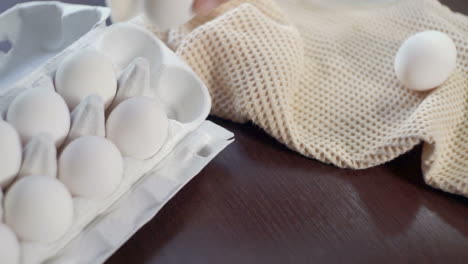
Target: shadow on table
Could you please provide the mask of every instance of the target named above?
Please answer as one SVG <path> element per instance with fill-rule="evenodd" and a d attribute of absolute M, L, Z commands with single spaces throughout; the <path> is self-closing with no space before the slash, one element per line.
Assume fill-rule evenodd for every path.
<path fill-rule="evenodd" d="M 315 163 L 313 167 L 314 173 L 328 174 L 352 185 L 366 209 L 377 229 L 385 236 L 398 236 L 408 231 L 422 209 L 426 209 L 440 217 L 445 223 L 459 231 L 463 236 L 468 237 L 468 216 L 467 212 L 468 198 L 450 194 L 435 189 L 425 184 L 420 167 L 421 147 L 419 146 L 406 154 L 387 164 L 365 170 L 355 170 L 339 169 L 332 166 L 323 164 L 311 159 L 309 163 Z M 304 166 L 303 161 L 297 159 L 308 159 L 296 153 L 286 155 L 282 158 L 287 159 L 284 163 L 277 157 L 269 157 L 276 162 L 266 162 L 263 155 L 271 155 L 271 148 L 280 153 L 292 151 L 265 133 L 259 128 L 250 124 L 247 128 L 242 128 L 243 146 L 239 146 L 240 152 L 260 166 L 278 168 L 283 168 L 285 164 L 289 164 L 291 170 L 309 170 L 311 166 Z M 214 118 L 215 122 L 221 122 L 223 126 L 236 128 L 240 126 Z M 255 141 L 260 142 L 262 148 L 253 149 L 248 146 Z"/>
<path fill-rule="evenodd" d="M 420 166 L 421 147 L 416 147 L 415 149 L 391 162 L 381 166 L 361 171 L 355 171 L 353 177 L 349 177 L 345 180 L 352 184 L 359 195 L 361 200 L 366 207 L 376 226 L 385 236 L 396 236 L 404 234 L 414 225 L 423 224 L 430 224 L 426 222 L 416 221 L 419 214 L 422 214 L 421 219 L 428 221 L 436 221 L 435 217 L 437 216 L 446 224 L 459 231 L 464 237 L 468 237 L 468 216 L 467 211 L 468 199 L 460 196 L 449 194 L 433 188 L 425 184 Z M 362 180 L 359 178 L 365 178 L 369 180 L 373 176 L 376 190 L 369 190 L 369 183 Z M 422 211 L 427 211 L 431 212 L 429 218 L 422 217 L 426 214 Z"/>

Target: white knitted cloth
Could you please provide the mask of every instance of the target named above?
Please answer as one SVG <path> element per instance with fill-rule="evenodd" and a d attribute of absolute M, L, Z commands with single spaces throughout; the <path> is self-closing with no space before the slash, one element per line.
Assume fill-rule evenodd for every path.
<path fill-rule="evenodd" d="M 202 78 L 210 89 L 213 99 L 212 114 L 239 122 L 251 121 L 292 149 L 306 156 L 341 167 L 361 169 L 382 164 L 404 153 L 424 140 L 422 164 L 425 179 L 428 184 L 446 191 L 468 196 L 468 19 L 447 9 L 435 0 L 390 0 L 370 3 L 340 0 L 346 4 L 331 4 L 325 0 L 281 0 L 278 5 L 269 0 L 231 0 L 207 17 L 195 19 L 181 28 L 160 35 Z M 456 71 L 444 85 L 429 93 L 410 92 L 399 84 L 393 68 L 394 57 L 403 40 L 415 33 L 429 29 L 443 31 L 453 38 L 459 53 Z"/>

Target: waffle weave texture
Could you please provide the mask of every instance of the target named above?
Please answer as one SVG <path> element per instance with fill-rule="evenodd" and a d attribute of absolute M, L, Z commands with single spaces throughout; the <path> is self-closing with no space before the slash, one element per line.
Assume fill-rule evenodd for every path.
<path fill-rule="evenodd" d="M 422 165 L 425 180 L 430 186 L 468 197 L 468 19 L 445 8 L 435 0 L 398 0 L 367 3 L 363 1 L 352 4 L 331 4 L 337 1 L 263 0 L 231 0 L 206 17 L 199 17 L 181 27 L 159 36 L 198 73 L 209 88 L 213 99 L 212 115 L 239 122 L 252 121 L 289 148 L 309 157 L 344 168 L 362 169 L 385 163 L 408 151 L 418 144 L 424 141 Z M 458 52 L 457 68 L 448 81 L 434 91 L 423 93 L 409 91 L 398 82 L 393 68 L 394 58 L 402 42 L 411 35 L 423 30 L 437 30 L 447 33 L 455 42 Z"/>

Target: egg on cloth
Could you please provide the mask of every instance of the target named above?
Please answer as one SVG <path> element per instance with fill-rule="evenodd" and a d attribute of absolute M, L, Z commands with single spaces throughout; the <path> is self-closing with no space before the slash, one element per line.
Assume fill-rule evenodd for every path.
<path fill-rule="evenodd" d="M 126 100 L 117 106 L 111 113 L 106 123 L 107 135 L 108 139 L 114 142 L 124 156 L 143 160 L 150 158 L 156 154 L 163 145 L 168 135 L 169 122 L 166 114 L 164 110 L 156 100 L 146 97 L 138 96 Z"/>
<path fill-rule="evenodd" d="M 112 142 L 103 137 L 95 136 L 85 136 L 72 141 L 63 151 L 59 158 L 59 178 L 69 189 L 73 195 L 88 198 L 102 198 L 108 196 L 118 188 L 123 176 L 123 160 L 119 150 Z"/>
<path fill-rule="evenodd" d="M 20 138 L 17 132 L 13 126 L 4 121 L 0 120 L 0 183 L 0 187 L 5 188 L 14 178 L 18 173 L 21 165 L 22 155 L 21 143 Z"/>
<path fill-rule="evenodd" d="M 58 67 L 55 77 L 55 86 L 57 91 L 65 100 L 72 112 L 81 101 L 90 95 L 94 94 L 101 97 L 106 107 L 110 105 L 114 98 L 117 90 L 117 78 L 112 61 L 104 54 L 93 49 L 86 49 L 76 52 L 63 60 Z"/>
<path fill-rule="evenodd" d="M 444 33 L 436 31 L 424 31 L 414 35 L 405 40 L 396 55 L 394 64 L 396 76 L 405 87 L 411 90 L 420 91 L 426 91 L 437 87 L 444 83 L 450 76 L 455 69 L 457 60 L 457 50 L 455 45 L 451 38 Z"/>
<path fill-rule="evenodd" d="M 59 181 L 49 177 L 37 175 L 33 175 L 21 179 L 14 183 L 6 194 L 4 204 L 5 221 L 15 232 L 21 240 L 33 242 L 54 242 L 63 236 L 68 230 L 72 224 L 74 212 L 72 198 L 69 192 L 63 184 Z"/>
<path fill-rule="evenodd" d="M 54 141 L 56 146 L 60 146 L 68 134 L 70 127 L 70 113 L 65 102 L 61 96 L 55 92 L 48 89 L 37 87 L 28 90 L 22 93 L 13 100 L 8 110 L 6 120 L 15 127 L 19 134 L 24 145 L 34 136 L 42 133 L 49 134 Z"/>
<path fill-rule="evenodd" d="M 19 264 L 20 260 L 20 245 L 18 240 L 16 236 L 12 230 L 7 226 L 1 223 L 0 224 L 0 263 L 11 264 Z"/>

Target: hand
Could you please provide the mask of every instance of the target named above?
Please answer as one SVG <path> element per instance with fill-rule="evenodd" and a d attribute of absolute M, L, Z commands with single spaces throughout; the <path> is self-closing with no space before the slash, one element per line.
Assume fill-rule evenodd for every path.
<path fill-rule="evenodd" d="M 221 4 L 227 1 L 228 0 L 195 0 L 194 5 L 194 9 L 197 14 L 201 15 L 205 15 L 207 14 Z"/>

